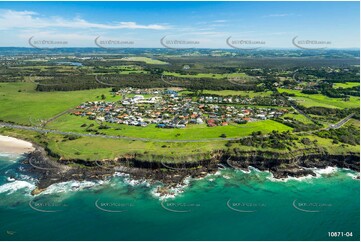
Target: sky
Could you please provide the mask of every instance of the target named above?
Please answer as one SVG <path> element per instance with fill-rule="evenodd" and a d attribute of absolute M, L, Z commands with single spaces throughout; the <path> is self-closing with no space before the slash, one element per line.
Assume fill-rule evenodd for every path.
<path fill-rule="evenodd" d="M 109 48 L 118 47 L 219 48 L 295 48 L 294 41 L 321 41 L 312 46 L 326 46 L 330 48 L 359 48 L 360 38 L 360 2 L 0 2 L 0 47 L 7 47 L 99 47 Z M 305 42 L 296 42 L 306 45 Z"/>

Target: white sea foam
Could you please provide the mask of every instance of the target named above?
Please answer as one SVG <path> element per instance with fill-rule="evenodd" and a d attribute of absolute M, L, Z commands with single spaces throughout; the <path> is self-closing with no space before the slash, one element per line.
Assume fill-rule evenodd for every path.
<path fill-rule="evenodd" d="M 210 177 L 214 177 L 215 175 L 215 173 L 209 173 L 204 176 L 195 178 L 191 178 L 190 176 L 185 178 L 183 181 L 184 183 L 189 184 L 189 183 L 191 180 L 194 181 L 202 180 L 206 179 Z"/>
<path fill-rule="evenodd" d="M 220 170 L 219 170 L 215 173 L 213 174 L 216 176 L 220 176 L 222 174 Z"/>
<path fill-rule="evenodd" d="M 287 178 L 282 178 L 278 179 L 274 177 L 272 173 L 269 174 L 271 175 L 265 178 L 269 179 L 270 181 L 277 182 L 287 182 L 291 180 L 302 182 L 300 181 L 307 181 L 313 178 L 315 178 L 314 176 L 310 175 L 305 176 L 301 177 L 292 177 L 288 176 Z"/>
<path fill-rule="evenodd" d="M 166 194 L 160 194 L 162 193 L 158 192 L 158 189 L 162 187 L 162 186 L 159 185 L 157 186 L 153 189 L 151 191 L 152 196 L 158 198 L 159 200 L 163 200 L 170 199 L 174 198 L 178 196 L 184 192 L 186 187 L 188 187 L 189 183 L 193 180 L 190 176 L 188 177 L 187 177 L 183 180 L 182 184 L 178 184 L 174 187 L 168 188 L 168 190 Z"/>
<path fill-rule="evenodd" d="M 169 188 L 166 194 L 160 194 L 162 193 L 158 192 L 158 188 L 163 187 L 161 186 L 156 186 L 155 188 L 151 190 L 151 192 L 152 196 L 161 200 L 171 199 L 176 197 L 184 192 L 184 185 L 183 187 L 177 186 L 173 188 Z"/>
<path fill-rule="evenodd" d="M 251 171 L 249 168 L 248 171 L 243 169 L 237 169 L 236 172 L 241 172 L 245 174 L 250 174 L 251 172 Z"/>
<path fill-rule="evenodd" d="M 22 166 L 21 165 L 18 169 L 20 170 L 18 171 L 24 172 L 27 170 Z"/>
<path fill-rule="evenodd" d="M 30 181 L 33 183 L 34 183 L 38 180 L 37 179 L 28 175 L 20 174 L 19 176 L 19 180 L 23 180 Z"/>
<path fill-rule="evenodd" d="M 312 170 L 316 175 L 317 176 L 308 175 L 300 177 L 292 177 L 288 176 L 287 178 L 282 178 L 278 179 L 274 178 L 273 174 L 272 173 L 266 178 L 272 181 L 279 182 L 286 182 L 291 180 L 300 181 L 307 181 L 311 179 L 318 178 L 323 177 L 321 176 L 332 174 L 340 170 L 336 167 L 331 167 L 329 166 L 325 168 L 303 168 L 307 170 Z"/>
<path fill-rule="evenodd" d="M 241 171 L 242 173 L 249 174 L 253 172 L 261 172 L 261 171 L 254 167 L 250 166 L 249 165 L 247 169 L 249 170 L 240 169 L 236 169 L 236 171 Z"/>
<path fill-rule="evenodd" d="M 357 180 L 357 176 L 358 177 L 361 175 L 358 173 L 347 173 L 345 174 L 353 179 Z"/>
<path fill-rule="evenodd" d="M 332 167 L 328 166 L 328 167 L 321 169 L 315 168 L 311 169 L 317 174 L 321 175 L 325 175 L 334 173 L 338 171 L 338 168 L 336 167 Z"/>
<path fill-rule="evenodd" d="M 26 189 L 28 191 L 32 191 L 35 187 L 35 185 L 29 182 L 25 181 L 16 180 L 16 181 L 9 183 L 4 184 L 0 186 L 0 193 L 4 193 L 11 194 L 17 191 L 18 190 L 22 189 Z"/>
<path fill-rule="evenodd" d="M 127 185 L 134 186 L 144 185 L 148 187 L 150 186 L 150 183 L 145 179 L 133 179 L 129 177 L 125 177 L 127 178 L 124 178 L 124 181 Z"/>
<path fill-rule="evenodd" d="M 144 179 L 133 179 L 129 174 L 120 172 L 115 172 L 113 176 L 116 177 L 120 177 L 124 178 L 123 181 L 126 184 L 132 186 L 144 185 L 148 187 L 150 186 L 150 184 L 148 180 Z"/>
<path fill-rule="evenodd" d="M 252 166 L 250 166 L 247 168 L 251 171 L 260 173 L 263 172 L 269 172 L 267 171 L 262 171 Z"/>
<path fill-rule="evenodd" d="M 112 176 L 117 177 L 129 177 L 130 175 L 126 173 L 120 172 L 114 172 L 114 175 Z"/>
<path fill-rule="evenodd" d="M 19 159 L 23 157 L 22 155 L 11 153 L 7 153 L 4 152 L 0 153 L 0 158 L 3 158 L 7 160 L 8 161 L 16 162 Z"/>
<path fill-rule="evenodd" d="M 46 194 L 63 193 L 74 191 L 78 191 L 91 188 L 104 184 L 104 181 L 98 180 L 100 181 L 70 181 L 53 184 L 46 189 L 42 194 Z"/>
<path fill-rule="evenodd" d="M 338 169 L 340 168 L 334 167 L 329 166 L 325 168 L 303 168 L 307 170 L 312 170 L 316 175 L 315 179 L 316 178 L 319 178 L 325 175 L 327 175 L 335 173 L 340 170 Z"/>

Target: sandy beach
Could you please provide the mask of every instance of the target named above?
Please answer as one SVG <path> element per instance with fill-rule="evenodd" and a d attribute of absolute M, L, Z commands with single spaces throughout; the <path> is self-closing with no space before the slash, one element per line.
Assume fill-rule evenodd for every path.
<path fill-rule="evenodd" d="M 7 153 L 14 154 L 22 154 L 30 152 L 34 150 L 34 149 L 33 145 L 29 142 L 11 137 L 7 136 L 4 136 L 0 135 L 0 153 L 4 153 L 9 154 Z"/>

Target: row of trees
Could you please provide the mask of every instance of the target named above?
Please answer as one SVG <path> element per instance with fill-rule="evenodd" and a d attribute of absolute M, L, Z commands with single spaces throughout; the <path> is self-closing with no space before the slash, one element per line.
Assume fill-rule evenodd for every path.
<path fill-rule="evenodd" d="M 257 83 L 251 83 L 241 84 L 233 83 L 225 79 L 203 78 L 176 78 L 162 77 L 158 74 L 147 74 L 133 73 L 131 74 L 107 75 L 79 75 L 57 76 L 40 79 L 36 81 L 39 85 L 37 87 L 37 91 L 68 91 L 90 89 L 105 87 L 113 87 L 122 88 L 126 87 L 141 88 L 160 88 L 183 87 L 187 88 L 190 90 L 202 90 L 206 89 L 211 90 L 252 90 L 263 91 L 265 87 L 257 86 Z"/>

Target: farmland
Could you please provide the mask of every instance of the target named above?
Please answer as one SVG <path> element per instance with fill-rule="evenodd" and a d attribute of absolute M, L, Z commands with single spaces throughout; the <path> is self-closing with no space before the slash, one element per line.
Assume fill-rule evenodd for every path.
<path fill-rule="evenodd" d="M 359 107 L 360 103 L 360 99 L 359 97 L 355 97 L 351 96 L 349 101 L 345 101 L 341 98 L 332 98 L 325 96 L 321 94 L 310 94 L 312 95 L 301 93 L 301 91 L 300 90 L 296 90 L 284 89 L 280 88 L 277 90 L 281 93 L 285 92 L 290 94 L 294 94 L 296 96 L 294 97 L 290 97 L 295 100 L 301 105 L 307 107 L 317 106 L 329 108 L 340 108 L 338 109 L 347 108 L 355 108 Z"/>

